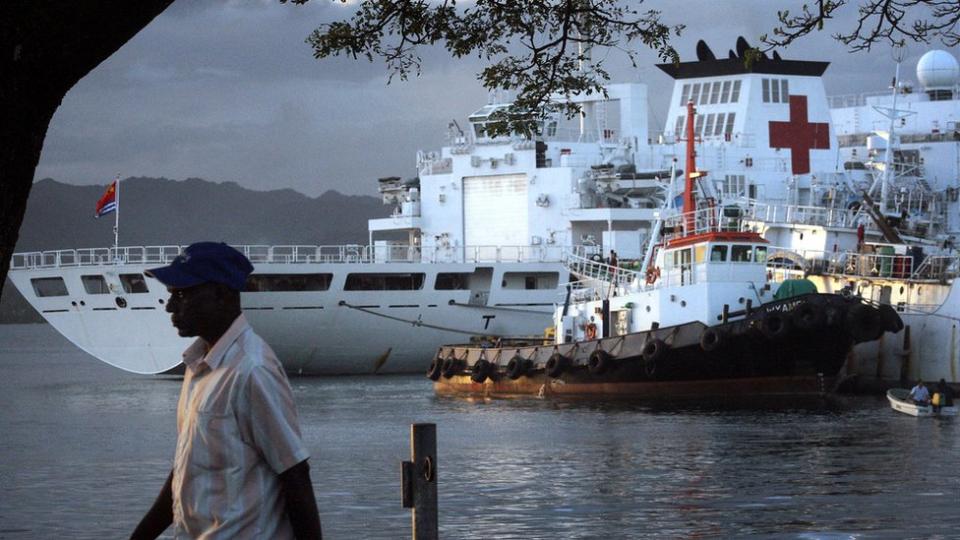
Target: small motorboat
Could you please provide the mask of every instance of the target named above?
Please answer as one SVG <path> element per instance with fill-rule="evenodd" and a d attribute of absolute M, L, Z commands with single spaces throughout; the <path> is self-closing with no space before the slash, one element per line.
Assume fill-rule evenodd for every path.
<path fill-rule="evenodd" d="M 957 416 L 959 409 L 955 406 L 941 406 L 937 411 L 933 405 L 918 405 L 909 397 L 910 390 L 901 388 L 887 390 L 887 397 L 892 409 L 907 414 L 918 417 L 941 416 Z"/>

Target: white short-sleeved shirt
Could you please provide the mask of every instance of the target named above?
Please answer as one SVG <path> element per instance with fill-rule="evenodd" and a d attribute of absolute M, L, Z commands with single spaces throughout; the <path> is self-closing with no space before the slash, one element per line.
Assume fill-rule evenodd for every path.
<path fill-rule="evenodd" d="M 241 313 L 222 337 L 207 351 L 207 343 L 198 338 L 184 353 L 184 362 L 187 367 L 179 400 L 177 419 L 178 435 L 172 482 L 175 536 L 208 539 L 233 538 L 293 538 L 292 530 L 281 495 L 278 475 L 309 457 L 301 437 L 289 382 L 274 352 L 251 328 Z"/>

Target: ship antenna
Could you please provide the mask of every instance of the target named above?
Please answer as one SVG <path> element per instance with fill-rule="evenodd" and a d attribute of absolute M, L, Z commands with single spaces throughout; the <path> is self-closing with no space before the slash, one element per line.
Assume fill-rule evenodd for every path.
<path fill-rule="evenodd" d="M 896 121 L 899 117 L 897 109 L 897 98 L 899 87 L 899 76 L 901 63 L 904 58 L 906 51 L 906 47 L 902 45 L 897 45 L 892 50 L 892 56 L 896 63 L 895 74 L 892 87 L 892 106 L 888 115 L 890 122 L 884 160 L 884 164 L 883 181 L 881 187 L 881 213 L 886 214 L 892 211 L 890 207 L 890 191 L 892 187 L 893 179 L 893 152 L 892 148 L 895 138 Z"/>

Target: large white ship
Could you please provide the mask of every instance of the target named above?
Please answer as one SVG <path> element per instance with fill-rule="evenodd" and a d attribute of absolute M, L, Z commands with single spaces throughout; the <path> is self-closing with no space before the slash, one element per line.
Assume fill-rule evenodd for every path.
<path fill-rule="evenodd" d="M 921 87 L 909 94 L 903 84 L 882 96 L 839 102 L 832 110 L 821 79 L 828 63 L 764 58 L 746 68 L 742 58 L 748 46 L 743 39 L 721 60 L 701 41 L 697 61 L 658 66 L 675 80 L 663 132 L 649 133 L 646 84 L 609 84 L 607 96 L 578 96 L 582 116 L 549 120 L 538 137 L 488 137 L 490 116 L 508 105 L 493 102 L 471 115 L 462 130 L 455 122 L 448 127 L 449 144 L 439 151 L 418 153 L 416 179 L 382 178 L 379 187 L 385 202 L 397 206 L 392 217 L 370 220 L 368 246 L 240 246 L 256 266 L 242 302 L 251 322 L 275 348 L 292 373 L 354 373 L 419 371 L 427 368 L 438 345 L 478 335 L 530 336 L 543 334 L 555 305 L 563 302 L 568 273 L 561 261 L 572 251 L 606 255 L 614 249 L 624 264 L 642 260 L 651 230 L 683 189 L 679 181 L 687 102 L 697 106 L 698 161 L 709 174 L 699 182 L 700 196 L 739 214 L 776 247 L 769 262 L 772 276 L 812 278 L 824 292 L 842 290 L 897 307 L 906 325 L 903 333 L 860 347 L 847 369 L 866 378 L 889 380 L 911 377 L 958 379 L 957 325 L 960 297 L 953 284 L 958 265 L 953 245 L 960 230 L 960 208 L 957 201 L 960 144 L 957 140 L 957 79 L 939 73 L 933 88 L 925 78 L 932 70 L 921 61 Z M 142 272 L 177 255 L 178 246 L 89 249 L 15 254 L 9 277 L 31 303 L 64 336 L 97 358 L 130 371 L 155 374 L 175 366 L 186 343 L 175 335 L 164 310 L 165 291 Z M 870 112 L 896 95 L 899 108 L 930 111 L 895 120 L 894 134 Z M 946 52 L 934 51 L 937 61 L 956 71 L 956 60 Z M 863 190 L 880 202 L 864 204 Z"/>

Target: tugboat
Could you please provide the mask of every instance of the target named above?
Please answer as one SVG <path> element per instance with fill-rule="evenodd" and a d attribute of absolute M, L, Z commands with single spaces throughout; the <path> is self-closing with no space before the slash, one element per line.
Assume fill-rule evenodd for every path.
<path fill-rule="evenodd" d="M 707 173 L 696 169 L 695 136 L 687 137 L 683 209 L 657 223 L 640 270 L 627 270 L 571 252 L 564 263 L 579 280 L 569 285 L 567 299 L 554 315 L 554 340 L 539 343 L 450 345 L 440 347 L 427 373 L 438 394 L 498 397 L 522 395 L 615 396 L 670 398 L 740 395 L 817 395 L 832 391 L 853 345 L 877 339 L 885 332 L 897 332 L 904 327 L 899 315 L 888 305 L 873 305 L 854 295 L 820 294 L 810 282 L 792 279 L 779 284 L 770 281 L 767 241 L 757 233 L 742 230 L 739 213 L 717 205 L 697 184 Z M 688 102 L 687 133 L 694 134 L 695 107 Z"/>

